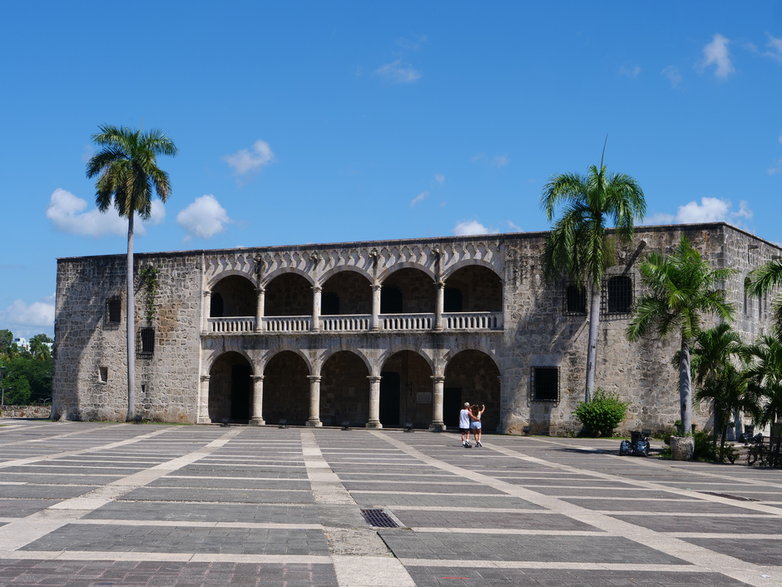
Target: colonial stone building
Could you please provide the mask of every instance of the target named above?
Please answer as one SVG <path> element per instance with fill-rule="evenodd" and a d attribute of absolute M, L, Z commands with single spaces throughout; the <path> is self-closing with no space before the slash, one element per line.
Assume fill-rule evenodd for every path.
<path fill-rule="evenodd" d="M 466 401 L 486 404 L 485 429 L 509 433 L 565 433 L 577 428 L 571 412 L 583 398 L 587 329 L 587 301 L 578 284 L 545 282 L 541 257 L 547 232 L 481 236 L 179 252 L 136 255 L 137 294 L 137 415 L 153 420 L 190 423 L 239 422 L 266 424 L 442 428 L 454 425 L 460 405 Z M 608 270 L 603 293 L 597 371 L 597 384 L 631 402 L 623 429 L 670 427 L 679 418 L 677 372 L 670 364 L 679 340 L 653 338 L 630 344 L 624 335 L 634 300 L 642 293 L 638 267 L 649 252 L 671 253 L 685 234 L 713 266 L 738 270 L 724 286 L 736 309 L 736 328 L 749 340 L 766 329 L 770 315 L 769 300 L 746 297 L 743 281 L 750 270 L 782 253 L 779 247 L 731 226 L 716 224 L 640 227 L 632 244 L 618 248 L 617 264 Z M 124 420 L 127 406 L 125 336 L 125 255 L 59 259 L 57 277 L 53 418 Z M 696 422 L 706 424 L 709 409 L 696 410 Z"/>

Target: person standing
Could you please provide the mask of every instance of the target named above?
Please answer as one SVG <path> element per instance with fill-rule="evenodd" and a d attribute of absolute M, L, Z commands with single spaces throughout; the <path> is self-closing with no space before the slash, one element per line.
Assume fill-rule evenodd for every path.
<path fill-rule="evenodd" d="M 471 426 L 471 419 L 470 404 L 469 402 L 465 402 L 462 409 L 459 414 L 459 426 L 461 434 L 461 440 L 464 448 L 471 448 L 469 441 L 470 430 Z"/>
<path fill-rule="evenodd" d="M 482 433 L 481 417 L 485 409 L 485 405 L 481 404 L 479 408 L 478 404 L 473 404 L 468 412 L 470 420 L 470 429 L 476 442 L 475 447 L 482 447 L 481 441 Z"/>

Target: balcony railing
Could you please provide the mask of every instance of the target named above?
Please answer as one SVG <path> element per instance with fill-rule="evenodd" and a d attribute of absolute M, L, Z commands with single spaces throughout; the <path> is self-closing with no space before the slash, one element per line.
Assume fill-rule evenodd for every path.
<path fill-rule="evenodd" d="M 502 312 L 454 312 L 443 314 L 443 327 L 445 331 L 488 331 L 502 329 Z M 431 313 L 418 314 L 382 314 L 378 316 L 380 329 L 388 332 L 411 331 L 426 331 L 434 329 L 436 315 Z M 321 332 L 365 332 L 370 330 L 371 322 L 371 315 L 329 315 L 320 317 Z M 268 316 L 262 318 L 262 331 L 270 333 L 304 333 L 312 331 L 312 316 Z M 243 334 L 256 332 L 256 317 L 221 317 L 208 319 L 208 332 L 218 334 Z"/>

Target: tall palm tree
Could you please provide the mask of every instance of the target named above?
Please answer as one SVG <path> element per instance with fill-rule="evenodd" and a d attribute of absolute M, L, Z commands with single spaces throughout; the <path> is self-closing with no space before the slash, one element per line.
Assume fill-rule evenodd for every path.
<path fill-rule="evenodd" d="M 775 336 L 765 335 L 753 344 L 746 347 L 745 356 L 748 366 L 746 370 L 749 380 L 749 389 L 761 398 L 757 419 L 761 425 L 773 424 L 782 417 L 782 342 Z"/>
<path fill-rule="evenodd" d="M 145 219 L 150 217 L 153 191 L 164 203 L 171 192 L 168 174 L 157 167 L 156 156 L 160 154 L 174 156 L 177 151 L 173 141 L 156 129 L 144 133 L 123 127 L 105 125 L 99 127 L 100 132 L 92 136 L 92 140 L 102 149 L 88 161 L 86 174 L 89 179 L 99 175 L 96 184 L 96 205 L 103 213 L 113 204 L 119 215 L 128 218 L 127 253 L 127 325 L 128 401 L 127 420 L 135 420 L 135 301 L 133 282 L 133 254 L 134 220 L 136 214 Z"/>
<path fill-rule="evenodd" d="M 760 296 L 772 290 L 777 286 L 782 285 L 782 260 L 778 259 L 774 259 L 755 269 L 749 274 L 748 287 L 747 291 L 751 295 Z M 778 335 L 782 335 L 782 295 L 778 295 L 772 303 L 772 310 L 774 318 L 774 327 Z"/>
<path fill-rule="evenodd" d="M 608 173 L 601 157 L 600 167 L 591 165 L 586 176 L 571 173 L 555 176 L 544 187 L 541 204 L 550 222 L 558 208 L 562 206 L 562 213 L 553 226 L 546 243 L 545 260 L 547 277 L 552 280 L 566 276 L 588 287 L 590 296 L 585 401 L 589 401 L 594 393 L 602 284 L 606 268 L 614 262 L 614 249 L 608 237 L 608 224 L 611 220 L 617 236 L 622 241 L 631 241 L 634 233 L 634 221 L 645 216 L 646 206 L 643 191 L 635 179 L 627 175 Z"/>
<path fill-rule="evenodd" d="M 649 293 L 638 300 L 627 333 L 628 338 L 633 342 L 653 330 L 663 337 L 677 330 L 680 339 L 679 362 L 679 383 L 681 418 L 684 433 L 690 432 L 692 424 L 692 389 L 690 351 L 694 339 L 702 330 L 703 313 L 715 315 L 725 321 L 732 319 L 733 307 L 727 301 L 722 281 L 734 273 L 732 269 L 712 269 L 710 265 L 690 243 L 686 237 L 682 237 L 677 249 L 670 255 L 665 256 L 652 252 L 640 266 L 642 281 Z"/>

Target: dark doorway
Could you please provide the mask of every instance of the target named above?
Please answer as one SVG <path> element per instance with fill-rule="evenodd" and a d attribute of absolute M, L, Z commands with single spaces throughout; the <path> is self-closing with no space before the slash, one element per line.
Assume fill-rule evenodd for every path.
<path fill-rule="evenodd" d="M 400 427 L 400 392 L 401 382 L 399 373 L 393 372 L 381 372 L 380 395 L 380 421 L 384 427 Z"/>
<path fill-rule="evenodd" d="M 401 290 L 395 286 L 384 286 L 381 290 L 381 314 L 403 313 L 403 295 Z"/>
<path fill-rule="evenodd" d="M 444 389 L 444 421 L 447 427 L 452 428 L 458 428 L 459 413 L 462 407 L 462 389 L 453 387 Z"/>
<path fill-rule="evenodd" d="M 231 378 L 231 420 L 238 421 L 248 421 L 250 416 L 249 412 L 250 394 L 250 379 L 251 371 L 248 365 L 232 365 Z"/>

